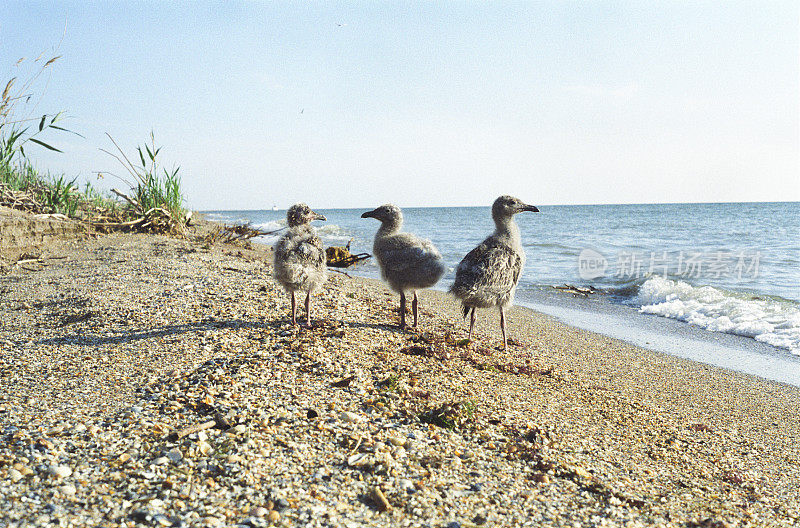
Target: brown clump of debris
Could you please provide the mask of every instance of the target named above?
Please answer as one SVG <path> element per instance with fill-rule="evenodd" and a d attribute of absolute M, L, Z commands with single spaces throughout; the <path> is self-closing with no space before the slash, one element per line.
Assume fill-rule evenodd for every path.
<path fill-rule="evenodd" d="M 326 248 L 327 265 L 331 267 L 344 268 L 352 266 L 359 262 L 367 259 L 371 257 L 371 255 L 367 253 L 353 254 L 350 253 L 350 247 L 352 240 L 344 247 L 338 246 L 333 246 Z"/>

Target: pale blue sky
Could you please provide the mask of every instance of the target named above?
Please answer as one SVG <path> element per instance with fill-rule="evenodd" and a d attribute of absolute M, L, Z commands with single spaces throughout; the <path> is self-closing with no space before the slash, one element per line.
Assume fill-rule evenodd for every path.
<path fill-rule="evenodd" d="M 154 130 L 166 162 L 180 164 L 189 205 L 199 209 L 259 209 L 305 201 L 316 207 L 366 207 L 390 201 L 402 206 L 487 205 L 499 194 L 511 193 L 533 204 L 800 200 L 800 140 L 798 134 L 800 75 L 798 64 L 800 12 L 796 1 L 708 2 L 319 2 L 178 2 L 5 2 L 0 3 L 0 82 L 16 74 L 15 60 L 53 49 L 67 28 L 38 114 L 65 109 L 71 117 L 66 126 L 86 137 L 49 136 L 65 154 L 29 150 L 39 167 L 91 179 L 93 171 L 118 170 L 115 161 L 97 149 L 110 147 L 105 131 L 131 150 Z"/>

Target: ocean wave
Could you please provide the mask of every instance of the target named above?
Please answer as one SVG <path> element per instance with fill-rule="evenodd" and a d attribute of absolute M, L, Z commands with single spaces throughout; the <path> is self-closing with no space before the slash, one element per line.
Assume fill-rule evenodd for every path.
<path fill-rule="evenodd" d="M 347 242 L 353 237 L 350 232 L 336 224 L 325 224 L 317 227 L 317 233 L 326 241 Z"/>
<path fill-rule="evenodd" d="M 287 222 L 284 218 L 280 220 L 270 221 L 261 223 L 253 224 L 253 227 L 256 229 L 266 231 L 273 231 L 287 227 Z"/>
<path fill-rule="evenodd" d="M 773 297 L 759 297 L 708 286 L 693 286 L 684 281 L 668 279 L 660 276 L 651 276 L 641 284 L 633 301 L 640 305 L 640 312 L 683 321 L 712 331 L 747 336 L 776 347 L 785 349 L 800 356 L 800 308 L 797 303 Z"/>
<path fill-rule="evenodd" d="M 324 224 L 326 225 L 316 226 L 316 231 L 325 245 L 337 245 L 341 243 L 347 243 L 353 237 L 346 229 L 334 224 Z M 253 227 L 260 230 L 270 232 L 278 231 L 278 232 L 257 237 L 258 241 L 264 243 L 275 243 L 284 234 L 288 222 L 284 219 L 269 221 L 261 223 L 253 224 Z"/>

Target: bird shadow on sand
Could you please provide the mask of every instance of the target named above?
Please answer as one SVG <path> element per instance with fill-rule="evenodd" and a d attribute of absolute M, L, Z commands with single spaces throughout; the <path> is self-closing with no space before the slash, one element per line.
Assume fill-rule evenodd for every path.
<path fill-rule="evenodd" d="M 199 321 L 148 329 L 135 329 L 113 333 L 92 334 L 82 332 L 75 335 L 45 339 L 36 343 L 41 345 L 54 344 L 87 345 L 124 344 L 148 339 L 165 337 L 194 332 L 201 332 L 224 329 L 239 329 L 243 328 L 256 329 L 265 329 L 273 325 L 268 321 L 256 321 L 236 319 L 227 319 L 219 320 L 210 318 Z"/>

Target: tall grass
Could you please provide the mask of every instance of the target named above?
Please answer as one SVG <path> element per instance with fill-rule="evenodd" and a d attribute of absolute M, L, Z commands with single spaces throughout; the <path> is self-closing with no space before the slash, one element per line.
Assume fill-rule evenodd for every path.
<path fill-rule="evenodd" d="M 63 214 L 72 217 L 91 218 L 92 223 L 101 227 L 140 229 L 183 233 L 186 217 L 178 167 L 169 171 L 161 167 L 158 155 L 161 149 L 155 145 L 154 133 L 150 133 L 150 141 L 136 150 L 141 165 L 132 163 L 109 134 L 119 155 L 105 151 L 119 160 L 134 180 L 126 182 L 130 189 L 127 194 L 113 189 L 114 193 L 125 200 L 125 204 L 103 195 L 87 181 L 81 191 L 75 179 L 38 173 L 28 156 L 28 149 L 33 147 L 62 152 L 46 138 L 51 132 L 74 133 L 62 127 L 63 112 L 33 116 L 43 94 L 34 97 L 37 81 L 60 57 L 56 56 L 44 61 L 41 56 L 32 62 L 38 69 L 22 82 L 16 75 L 6 83 L 0 98 L 0 203 L 38 212 Z M 25 63 L 23 58 L 15 66 Z"/>
<path fill-rule="evenodd" d="M 80 200 L 74 180 L 70 181 L 64 176 L 54 177 L 41 175 L 33 166 L 26 151 L 27 147 L 34 146 L 57 152 L 62 151 L 43 139 L 51 131 L 71 132 L 58 124 L 64 119 L 64 112 L 33 117 L 37 104 L 42 98 L 34 99 L 36 81 L 60 58 L 56 56 L 40 64 L 41 56 L 33 61 L 42 65 L 23 82 L 16 75 L 7 82 L 0 98 L 0 190 L 26 194 L 25 202 L 29 208 L 41 207 L 43 211 L 74 216 Z M 15 64 L 19 66 L 25 62 L 23 58 Z"/>
<path fill-rule="evenodd" d="M 184 199 L 181 189 L 180 166 L 169 170 L 161 166 L 158 156 L 162 148 L 156 145 L 153 131 L 150 132 L 149 143 L 136 147 L 139 164 L 132 162 L 112 136 L 106 133 L 118 152 L 116 153 L 100 149 L 118 160 L 133 180 L 128 180 L 115 174 L 118 179 L 128 184 L 131 190 L 130 196 L 115 190 L 116 194 L 124 198 L 138 215 L 147 218 L 147 224 L 161 225 L 172 231 L 183 232 L 186 221 L 186 211 L 183 205 Z"/>

